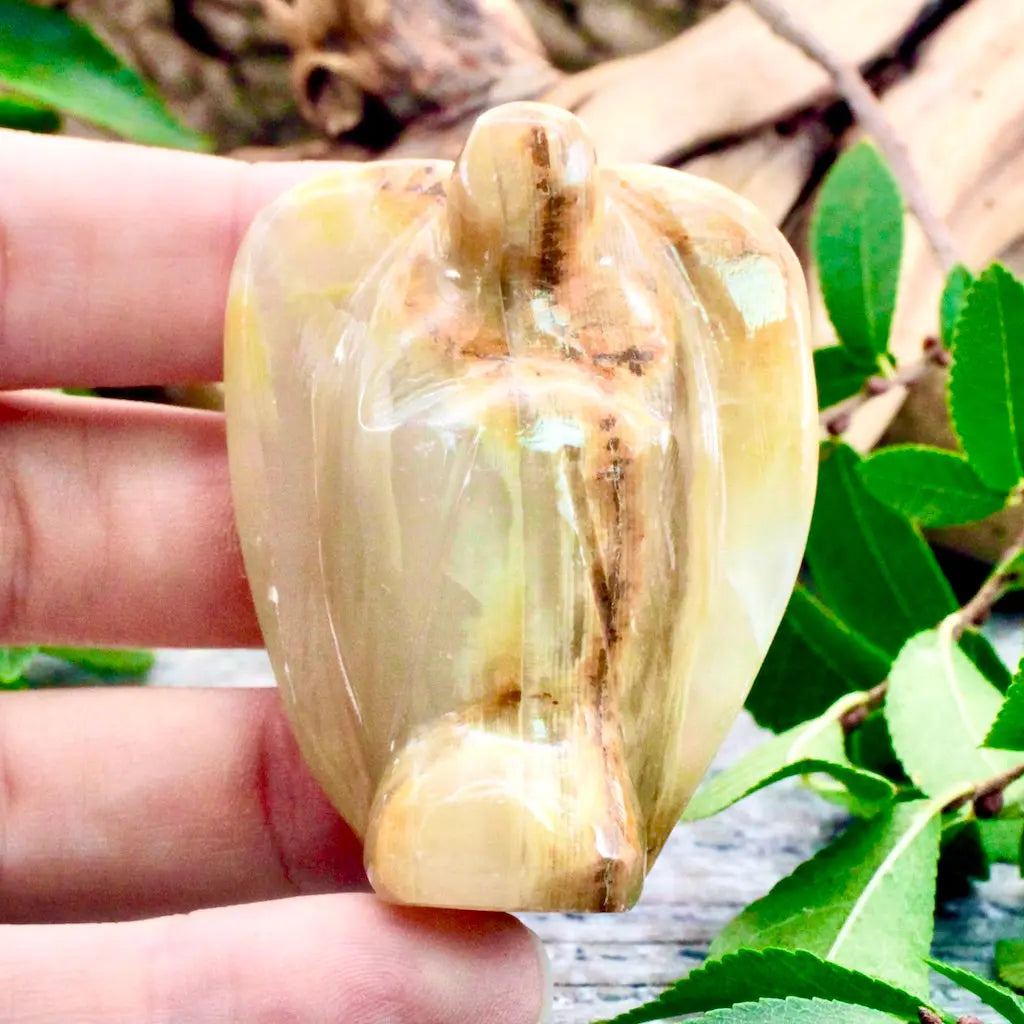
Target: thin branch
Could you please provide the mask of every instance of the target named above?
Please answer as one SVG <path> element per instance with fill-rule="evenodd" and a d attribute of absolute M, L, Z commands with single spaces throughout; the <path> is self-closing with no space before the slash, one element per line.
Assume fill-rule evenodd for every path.
<path fill-rule="evenodd" d="M 863 724 L 871 713 L 881 707 L 884 702 L 889 686 L 888 681 L 884 681 L 864 692 L 860 701 L 845 712 L 839 720 L 844 734 L 848 734 Z"/>
<path fill-rule="evenodd" d="M 951 358 L 949 353 L 934 337 L 925 340 L 924 353 L 916 360 L 901 367 L 888 375 L 877 374 L 867 378 L 859 392 L 821 412 L 820 423 L 829 434 L 837 436 L 845 432 L 849 427 L 854 413 L 867 403 L 899 386 L 907 387 L 919 381 L 932 366 L 947 367 Z"/>
<path fill-rule="evenodd" d="M 943 808 L 944 812 L 955 811 L 969 803 L 973 803 L 976 817 L 995 817 L 1002 805 L 1002 795 L 1006 788 L 1024 776 L 1024 762 L 979 783 L 952 801 Z M 993 798 L 998 798 L 998 804 L 993 802 Z"/>
<path fill-rule="evenodd" d="M 772 31 L 798 48 L 831 75 L 837 91 L 846 102 L 858 121 L 876 141 L 903 190 L 908 206 L 919 223 L 935 255 L 946 274 L 960 261 L 957 245 L 948 228 L 933 207 L 914 167 L 907 149 L 893 128 L 882 106 L 865 81 L 857 67 L 847 62 L 811 30 L 797 21 L 790 12 L 774 0 L 746 0 L 749 6 L 768 24 Z"/>
<path fill-rule="evenodd" d="M 1011 544 L 1005 549 L 996 565 L 975 594 L 953 617 L 952 632 L 954 638 L 959 638 L 966 629 L 974 625 L 979 625 L 986 620 L 994 605 L 1010 590 L 1016 585 L 1020 578 L 1021 570 L 1016 564 L 1024 553 L 1024 529 L 1022 529 Z"/>
<path fill-rule="evenodd" d="M 1007 593 L 1020 579 L 1021 571 L 1017 564 L 1024 554 L 1024 527 L 1016 538 L 1003 552 L 994 568 L 971 599 L 963 606 L 944 621 L 954 640 L 959 640 L 965 630 L 984 621 L 997 601 Z M 889 688 L 889 680 L 884 680 L 862 694 L 845 710 L 839 720 L 844 732 L 848 734 L 862 725 L 868 716 L 883 705 Z M 978 802 L 1001 793 L 1004 787 L 1024 774 L 1024 763 L 1016 768 L 979 785 L 950 805 L 947 810 L 974 800 L 978 808 Z"/>

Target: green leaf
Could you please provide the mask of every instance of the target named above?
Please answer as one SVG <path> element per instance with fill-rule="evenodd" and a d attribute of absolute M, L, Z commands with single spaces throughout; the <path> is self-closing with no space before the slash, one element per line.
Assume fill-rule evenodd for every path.
<path fill-rule="evenodd" d="M 936 971 L 976 996 L 986 1004 L 1004 1017 L 1009 1024 L 1024 1024 L 1024 999 L 997 983 L 980 977 L 972 972 L 949 965 L 930 958 L 926 961 Z"/>
<path fill-rule="evenodd" d="M 1024 751 L 1024 669 L 1020 669 L 1004 700 L 997 714 L 996 719 L 984 741 L 985 747 L 1017 751 Z"/>
<path fill-rule="evenodd" d="M 19 682 L 26 667 L 39 650 L 35 647 L 9 647 L 0 649 L 0 686 L 7 686 Z"/>
<path fill-rule="evenodd" d="M 857 473 L 860 457 L 846 444 L 828 442 L 822 445 L 818 486 L 806 556 L 816 588 L 824 603 L 849 625 L 893 658 L 909 636 L 933 625 L 959 606 L 932 552 L 917 528 L 902 516 L 885 507 L 866 491 Z"/>
<path fill-rule="evenodd" d="M 1002 266 L 995 264 L 984 272 L 968 289 L 956 328 L 948 386 L 949 407 L 953 424 L 967 458 L 977 475 L 991 488 L 1008 492 L 1016 486 L 1022 475 L 1021 451 L 1024 446 L 1024 284 L 1018 281 Z"/>
<path fill-rule="evenodd" d="M 779 628 L 747 699 L 746 706 L 760 725 L 778 732 L 790 728 L 822 713 L 844 694 L 870 688 L 886 678 L 892 660 L 836 616 L 804 587 L 798 585 L 793 592 Z"/>
<path fill-rule="evenodd" d="M 742 950 L 706 963 L 661 993 L 655 1000 L 618 1016 L 605 1024 L 638 1024 L 770 998 L 798 997 L 804 999 L 819 997 L 866 1007 L 899 1017 L 913 1018 L 922 1004 L 920 998 L 886 982 L 821 959 L 808 952 L 770 948 L 762 951 Z"/>
<path fill-rule="evenodd" d="M 990 489 L 981 481 L 962 454 L 919 445 L 903 445 L 880 450 L 860 463 L 858 473 L 867 491 L 890 508 L 924 526 L 944 526 L 978 521 L 1002 509 L 1007 501 L 1008 494 Z"/>
<path fill-rule="evenodd" d="M 683 815 L 685 821 L 709 817 L 758 790 L 789 776 L 823 773 L 837 780 L 854 799 L 857 813 L 870 814 L 895 797 L 895 788 L 886 778 L 853 766 L 846 757 L 841 717 L 855 702 L 845 696 L 819 718 L 801 724 L 759 745 L 734 764 L 712 776 L 699 788 Z"/>
<path fill-rule="evenodd" d="M 995 948 L 995 956 L 996 972 L 1003 983 L 1011 988 L 1024 989 L 1024 940 L 1004 939 L 997 942 Z"/>
<path fill-rule="evenodd" d="M 847 350 L 840 346 L 834 346 L 813 351 L 813 357 L 819 408 L 826 409 L 851 396 L 859 391 L 867 378 L 879 371 L 876 363 L 863 364 L 853 360 Z"/>
<path fill-rule="evenodd" d="M 875 976 L 924 997 L 929 985 L 922 958 L 928 953 L 933 929 L 933 906 L 942 802 L 923 800 L 896 804 L 874 818 L 854 823 L 846 832 L 780 882 L 766 896 L 750 905 L 721 932 L 711 946 L 711 956 L 718 957 L 745 947 L 759 949 L 774 947 L 805 949 L 820 957 Z"/>
<path fill-rule="evenodd" d="M 952 348 L 956 325 L 963 306 L 967 290 L 974 281 L 974 277 L 963 264 L 958 264 L 950 272 L 946 280 L 940 303 L 940 316 L 941 338 L 946 348 Z"/>
<path fill-rule="evenodd" d="M 847 748 L 851 761 L 858 766 L 888 777 L 900 783 L 909 783 L 892 747 L 883 713 L 879 709 L 870 714 L 863 723 L 851 732 L 847 738 Z"/>
<path fill-rule="evenodd" d="M 62 11 L 17 0 L 0 0 L 0 86 L 141 143 L 198 150 L 210 148 L 207 140 L 180 125 L 167 110 L 157 93 L 102 44 L 90 29 Z"/>
<path fill-rule="evenodd" d="M 701 1018 L 714 1024 L 778 1024 L 783 1021 L 787 1024 L 891 1024 L 895 1021 L 904 1024 L 904 1018 L 869 1008 L 827 999 L 810 999 L 788 998 L 783 1000 L 767 999 L 752 1003 L 738 1004 L 731 1008 L 713 1011 Z"/>
<path fill-rule="evenodd" d="M 49 107 L 12 96 L 0 95 L 0 127 L 40 133 L 51 133 L 57 131 L 61 124 L 59 115 Z"/>
<path fill-rule="evenodd" d="M 981 838 L 982 846 L 990 863 L 999 863 L 1018 864 L 1021 859 L 1021 850 L 1024 839 L 1024 819 L 1018 818 L 1009 819 L 997 818 L 977 821 Z"/>
<path fill-rule="evenodd" d="M 894 748 L 910 778 L 921 791 L 934 797 L 985 780 L 1018 764 L 1020 756 L 980 747 L 1003 701 L 999 693 L 955 643 L 946 626 L 920 633 L 908 641 L 891 668 L 884 710 Z M 1009 787 L 1008 795 L 1018 787 Z"/>
<path fill-rule="evenodd" d="M 152 667 L 155 660 L 153 653 L 147 650 L 72 648 L 60 647 L 41 647 L 39 652 L 78 666 L 88 671 L 99 675 L 136 676 L 146 674 Z"/>
<path fill-rule="evenodd" d="M 886 351 L 895 303 L 903 240 L 903 207 L 898 185 L 877 150 L 868 143 L 858 143 L 839 158 L 823 182 L 811 226 L 812 244 L 823 297 L 839 340 L 857 362 L 874 364 Z"/>
<path fill-rule="evenodd" d="M 892 1024 L 893 1020 L 903 1022 L 903 1018 L 868 1008 L 824 999 L 789 999 L 766 999 L 753 1003 L 739 1004 L 728 1009 L 712 1011 L 700 1019 L 719 1024 L 797 1024 Z"/>

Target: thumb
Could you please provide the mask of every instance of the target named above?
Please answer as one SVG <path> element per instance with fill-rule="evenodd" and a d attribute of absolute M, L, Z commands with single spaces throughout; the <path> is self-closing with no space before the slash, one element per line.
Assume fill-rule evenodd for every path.
<path fill-rule="evenodd" d="M 0 988 L 3 1020 L 15 1024 L 62 1024 L 69 1020 L 114 1020 L 144 1024 L 215 1024 L 293 1021 L 297 1024 L 480 1024 L 540 1024 L 550 1020 L 550 984 L 543 950 L 532 933 L 510 915 L 391 907 L 366 894 L 302 897 L 135 922 L 110 924 L 0 926 Z"/>

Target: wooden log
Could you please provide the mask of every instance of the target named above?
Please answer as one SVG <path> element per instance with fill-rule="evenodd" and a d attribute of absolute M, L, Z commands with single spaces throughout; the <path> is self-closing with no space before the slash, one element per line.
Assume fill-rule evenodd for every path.
<path fill-rule="evenodd" d="M 831 79 L 816 63 L 779 38 L 740 0 L 735 0 L 667 43 L 640 55 L 610 61 L 566 77 L 538 56 L 537 42 L 527 40 L 512 0 L 468 4 L 473 16 L 453 15 L 442 0 L 418 4 L 415 22 L 406 17 L 405 4 L 385 4 L 386 17 L 372 27 L 367 19 L 335 21 L 325 36 L 328 17 L 319 12 L 341 0 L 299 0 L 295 9 L 282 0 L 263 0 L 295 50 L 295 82 L 301 107 L 315 122 L 335 134 L 355 127 L 368 102 L 385 105 L 404 128 L 383 156 L 455 156 L 477 112 L 507 99 L 536 98 L 572 109 L 589 125 L 603 162 L 680 163 L 708 145 L 735 139 L 741 146 L 749 135 L 835 96 Z M 897 47 L 928 6 L 927 0 L 863 0 L 854 19 L 843 0 L 789 0 L 789 7 L 853 64 L 868 64 Z M 329 154 L 346 158 L 374 155 L 336 148 Z M 445 31 L 423 31 L 417 26 L 439 21 Z M 295 17 L 305 3 L 314 12 Z"/>
<path fill-rule="evenodd" d="M 714 6 L 713 0 L 569 0 L 519 0 L 520 6 L 531 22 L 552 62 L 560 68 L 575 70 L 617 57 L 646 51 L 676 36 Z"/>
<path fill-rule="evenodd" d="M 298 112 L 290 90 L 289 51 L 262 13 L 255 0 L 68 0 L 67 11 L 88 24 L 116 52 L 154 84 L 158 92 L 189 125 L 215 139 L 219 149 L 228 150 L 245 145 L 289 145 L 311 131 Z"/>
<path fill-rule="evenodd" d="M 267 13 L 293 50 L 293 87 L 301 112 L 331 138 L 362 125 L 368 132 L 367 103 L 378 104 L 378 121 L 387 132 L 389 116 L 396 129 L 420 117 L 442 124 L 465 119 L 494 104 L 550 85 L 558 76 L 545 57 L 541 44 L 521 11 L 512 0 L 472 0 L 458 4 L 412 0 L 263 0 Z"/>

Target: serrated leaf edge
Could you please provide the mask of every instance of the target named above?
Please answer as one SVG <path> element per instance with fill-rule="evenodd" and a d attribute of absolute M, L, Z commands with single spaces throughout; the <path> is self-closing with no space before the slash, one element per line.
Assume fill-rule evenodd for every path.
<path fill-rule="evenodd" d="M 1016 281 L 1015 276 L 1000 263 L 995 262 L 973 278 L 964 293 L 959 315 L 956 322 L 951 350 L 953 361 L 948 371 L 945 390 L 946 407 L 953 432 L 962 450 L 966 451 L 963 445 L 961 431 L 957 420 L 953 398 L 953 390 L 957 367 L 956 354 L 960 338 L 962 326 L 965 320 L 964 315 L 969 306 L 972 294 L 983 283 L 987 284 L 989 280 L 994 281 L 1001 273 Z M 1008 411 L 1011 429 L 1016 437 L 1017 429 L 1012 404 Z M 1015 451 L 1015 459 L 1019 467 L 1018 486 L 1024 473 L 1024 467 L 1020 467 L 1020 455 Z M 1005 331 L 1002 307 L 1000 302 L 1000 321 Z"/>

